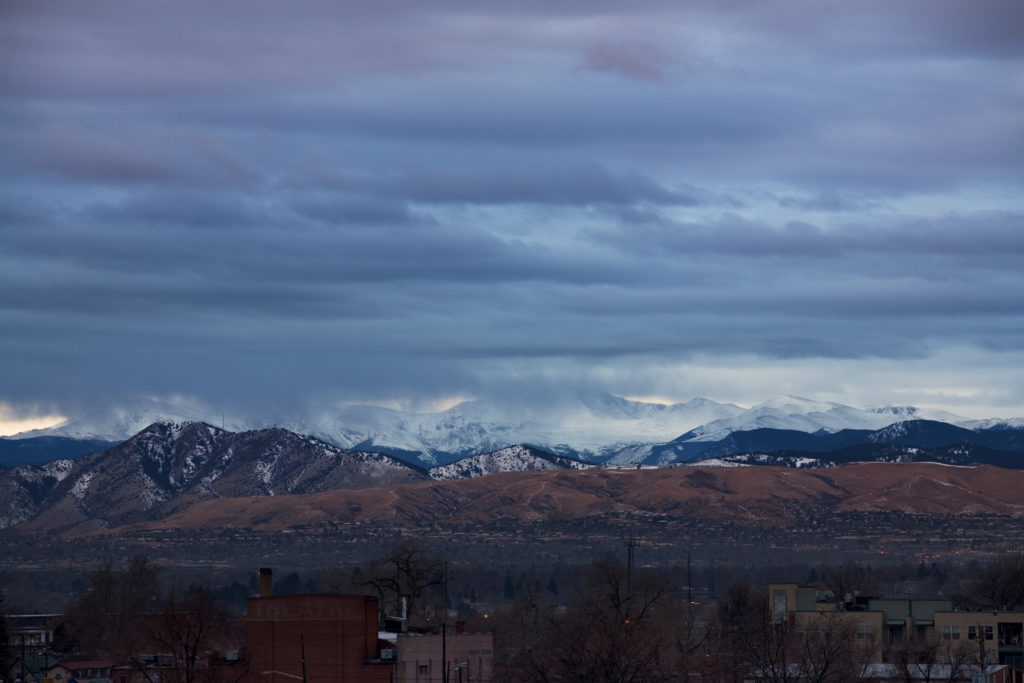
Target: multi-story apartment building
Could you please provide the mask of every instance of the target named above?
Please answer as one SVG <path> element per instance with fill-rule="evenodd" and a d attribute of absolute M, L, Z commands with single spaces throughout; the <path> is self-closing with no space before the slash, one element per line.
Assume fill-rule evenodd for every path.
<path fill-rule="evenodd" d="M 936 661 L 968 661 L 977 666 L 1007 665 L 1019 668 L 1024 667 L 1024 612 L 956 611 L 950 599 L 894 599 L 853 595 L 833 596 L 816 588 L 787 583 L 768 586 L 772 618 L 775 623 L 786 622 L 800 629 L 819 628 L 825 623 L 843 626 L 842 633 L 864 642 L 871 663 L 914 662 L 930 657 Z"/>
<path fill-rule="evenodd" d="M 935 634 L 944 644 L 952 646 L 965 645 L 975 650 L 990 663 L 1007 664 L 1024 669 L 1024 612 L 980 611 L 943 611 L 935 613 Z"/>

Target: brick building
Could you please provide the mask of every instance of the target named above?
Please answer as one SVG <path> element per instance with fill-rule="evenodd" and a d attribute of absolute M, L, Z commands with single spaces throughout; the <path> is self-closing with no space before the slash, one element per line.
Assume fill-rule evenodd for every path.
<path fill-rule="evenodd" d="M 312 683 L 391 683 L 393 663 L 381 659 L 381 644 L 378 638 L 378 602 L 376 598 L 365 596 L 319 594 L 273 596 L 263 587 L 260 597 L 248 598 L 245 622 L 250 663 L 250 680 L 254 683 L 290 683 L 295 680 L 304 680 Z M 261 583 L 265 586 L 269 583 L 268 572 Z"/>
<path fill-rule="evenodd" d="M 272 596 L 272 574 L 268 568 L 260 571 L 260 596 L 248 599 L 245 621 L 249 661 L 247 683 L 291 683 L 297 679 L 314 683 L 443 683 L 446 672 L 448 683 L 475 683 L 491 680 L 493 666 L 493 636 L 489 634 L 466 634 L 461 623 L 445 635 L 398 632 L 382 633 L 378 631 L 378 600 L 371 596 L 324 594 Z"/>

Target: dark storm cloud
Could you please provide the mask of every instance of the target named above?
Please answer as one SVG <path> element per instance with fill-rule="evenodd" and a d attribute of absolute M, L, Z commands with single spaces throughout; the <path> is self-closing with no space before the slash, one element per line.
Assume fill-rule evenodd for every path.
<path fill-rule="evenodd" d="M 304 400 L 312 395 L 431 397 L 564 381 L 596 388 L 587 368 L 601 367 L 613 392 L 621 378 L 671 375 L 660 368 L 704 358 L 920 360 L 954 348 L 1015 355 L 1022 351 L 1024 212 L 1018 193 L 1024 167 L 1022 8 L 1015 2 L 711 2 L 443 4 L 304 3 L 287 9 L 273 3 L 126 2 L 6 4 L 0 31 L 0 402 L 65 402 L 102 390 L 108 396 L 183 393 L 241 402 Z"/>

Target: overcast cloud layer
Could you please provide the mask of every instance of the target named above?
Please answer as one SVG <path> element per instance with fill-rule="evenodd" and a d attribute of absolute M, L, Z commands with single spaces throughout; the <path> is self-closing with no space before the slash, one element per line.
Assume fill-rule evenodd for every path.
<path fill-rule="evenodd" d="M 10 2 L 0 11 L 0 420 L 146 396 L 181 396 L 232 410 L 268 413 L 310 401 L 386 402 L 423 409 L 447 398 L 584 390 L 682 400 L 697 396 L 748 404 L 784 392 L 854 404 L 911 403 L 976 416 L 1024 416 L 1024 5 L 1017 1 L 710 1 L 681 3 Z"/>

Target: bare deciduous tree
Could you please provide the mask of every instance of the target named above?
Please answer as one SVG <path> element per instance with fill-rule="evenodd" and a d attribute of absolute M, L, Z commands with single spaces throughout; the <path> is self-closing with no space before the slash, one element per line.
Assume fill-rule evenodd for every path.
<path fill-rule="evenodd" d="M 146 619 L 143 636 L 146 642 L 171 661 L 170 668 L 161 668 L 159 680 L 149 677 L 151 665 L 139 657 L 139 653 L 132 653 L 132 661 L 141 673 L 155 682 L 164 683 L 205 683 L 212 680 L 215 672 L 208 664 L 209 654 L 222 650 L 233 649 L 238 637 L 233 638 L 223 606 L 203 588 L 193 588 L 182 596 L 173 585 L 163 597 L 160 610 Z"/>
<path fill-rule="evenodd" d="M 878 579 L 873 572 L 870 567 L 848 561 L 841 564 L 823 568 L 823 580 L 826 586 L 833 594 L 837 600 L 844 600 L 847 595 L 878 595 L 880 587 Z"/>
<path fill-rule="evenodd" d="M 79 650 L 90 655 L 123 658 L 125 648 L 136 641 L 145 615 L 155 609 L 159 594 L 158 567 L 142 556 L 136 556 L 124 569 L 117 569 L 108 561 L 90 575 L 87 586 L 66 612 L 68 625 Z"/>
<path fill-rule="evenodd" d="M 109 561 L 90 575 L 87 587 L 67 611 L 67 621 L 76 638 L 78 654 L 108 658 L 121 663 L 130 663 L 141 677 L 153 683 L 201 683 L 212 679 L 213 671 L 209 665 L 209 656 L 221 650 L 234 649 L 239 639 L 231 635 L 224 607 L 203 589 L 194 589 L 181 596 L 174 585 L 165 593 L 161 593 L 158 580 L 159 568 L 144 557 L 135 557 L 124 569 L 116 569 Z"/>
<path fill-rule="evenodd" d="M 861 625 L 854 613 L 829 612 L 812 614 L 802 620 L 774 619 L 766 594 L 751 591 L 745 584 L 735 584 L 729 588 L 716 606 L 713 644 L 717 665 L 716 675 L 727 680 L 746 680 L 750 675 L 767 683 L 842 683 L 858 680 L 870 661 L 877 645 L 874 634 L 857 628 Z"/>
<path fill-rule="evenodd" d="M 507 636 L 523 639 L 510 649 L 508 659 L 508 680 L 544 683 L 551 681 L 593 681 L 603 683 L 663 683 L 686 680 L 691 669 L 690 658 L 699 647 L 701 639 L 696 623 L 696 611 L 687 603 L 679 600 L 669 577 L 646 573 L 633 576 L 622 563 L 609 556 L 595 562 L 585 589 L 563 614 L 545 608 L 541 601 L 521 597 L 515 617 L 525 627 L 508 629 Z"/>
<path fill-rule="evenodd" d="M 954 680 L 969 674 L 974 653 L 973 649 L 959 641 L 944 642 L 932 632 L 918 636 L 907 638 L 889 650 L 889 660 L 896 670 L 896 674 L 907 683 L 918 682 L 928 683 L 933 680 Z"/>
<path fill-rule="evenodd" d="M 384 613 L 390 616 L 398 616 L 402 609 L 402 599 L 406 601 L 407 616 L 410 624 L 424 625 L 432 612 L 437 607 L 434 589 L 444 583 L 444 559 L 431 554 L 414 542 L 406 541 L 391 548 L 384 559 L 372 561 L 365 576 L 359 580 L 357 585 L 370 588 L 376 593 Z"/>
<path fill-rule="evenodd" d="M 1024 605 L 1024 553 L 1020 551 L 1003 555 L 981 568 L 974 582 L 974 597 L 980 607 L 1006 611 L 1013 610 L 1019 605 Z"/>

